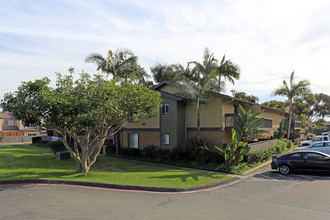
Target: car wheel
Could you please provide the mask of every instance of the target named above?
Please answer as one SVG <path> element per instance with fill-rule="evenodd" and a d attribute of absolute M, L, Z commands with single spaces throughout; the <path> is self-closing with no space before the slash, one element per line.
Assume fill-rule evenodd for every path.
<path fill-rule="evenodd" d="M 284 164 L 282 165 L 280 165 L 279 168 L 279 172 L 284 175 L 288 174 L 290 171 L 290 167 L 288 165 Z"/>

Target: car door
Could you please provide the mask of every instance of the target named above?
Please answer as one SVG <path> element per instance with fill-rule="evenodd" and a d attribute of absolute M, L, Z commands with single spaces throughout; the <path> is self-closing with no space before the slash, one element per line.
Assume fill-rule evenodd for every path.
<path fill-rule="evenodd" d="M 330 162 L 325 155 L 317 153 L 318 152 L 309 152 L 304 154 L 304 160 L 305 164 L 304 166 L 306 170 L 329 170 L 330 168 Z"/>
<path fill-rule="evenodd" d="M 293 153 L 287 156 L 286 160 L 294 171 L 295 170 L 305 169 L 305 162 L 304 162 L 302 153 L 298 152 L 297 153 Z"/>
<path fill-rule="evenodd" d="M 325 142 L 323 148 L 323 152 L 329 155 L 330 155 L 330 142 Z"/>

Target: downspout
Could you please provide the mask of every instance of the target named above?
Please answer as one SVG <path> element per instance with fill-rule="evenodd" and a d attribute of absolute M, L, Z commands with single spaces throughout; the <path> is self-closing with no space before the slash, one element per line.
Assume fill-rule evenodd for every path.
<path fill-rule="evenodd" d="M 223 147 L 223 132 L 225 128 L 224 121 L 225 117 L 223 111 L 223 105 L 226 104 L 227 104 L 234 101 L 234 99 L 232 99 L 224 103 L 222 101 L 221 108 L 221 119 L 222 117 L 221 123 L 222 121 L 221 126 L 222 126 L 221 133 L 221 147 Z"/>

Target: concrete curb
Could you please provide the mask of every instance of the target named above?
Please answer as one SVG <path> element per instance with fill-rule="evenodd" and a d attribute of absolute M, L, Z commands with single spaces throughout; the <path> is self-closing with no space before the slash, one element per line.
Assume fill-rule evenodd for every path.
<path fill-rule="evenodd" d="M 253 168 L 245 172 L 241 175 L 241 176 L 245 177 L 243 176 L 249 176 L 254 174 L 259 170 L 265 167 L 266 166 L 270 166 L 271 162 L 271 160 L 266 162 L 265 162 L 256 167 Z"/>
<path fill-rule="evenodd" d="M 16 180 L 6 180 L 0 181 L 0 185 L 14 185 L 37 184 L 57 184 L 70 185 L 81 186 L 92 187 L 105 188 L 121 190 L 143 191 L 152 192 L 190 192 L 211 189 L 230 184 L 238 181 L 241 179 L 234 177 L 229 179 L 219 182 L 202 186 L 194 187 L 182 188 L 160 187 L 139 186 L 129 185 L 112 184 L 104 183 L 89 182 L 73 181 L 51 180 L 36 179 Z"/>

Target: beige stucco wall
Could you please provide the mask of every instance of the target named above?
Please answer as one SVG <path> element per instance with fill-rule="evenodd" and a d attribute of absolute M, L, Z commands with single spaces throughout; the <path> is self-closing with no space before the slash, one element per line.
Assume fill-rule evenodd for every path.
<path fill-rule="evenodd" d="M 154 118 L 150 119 L 142 119 L 138 122 L 134 123 L 128 123 L 124 126 L 127 128 L 159 128 L 160 123 L 159 122 L 159 110 Z"/>
<path fill-rule="evenodd" d="M 178 87 L 172 85 L 166 84 L 167 85 L 163 85 L 159 90 L 159 91 L 163 91 L 168 93 L 176 95 L 175 94 L 177 93 L 181 91 L 182 90 Z"/>
<path fill-rule="evenodd" d="M 266 108 L 263 108 L 261 109 L 265 111 L 259 115 L 262 117 L 267 118 L 273 119 L 272 120 L 272 128 L 276 129 L 278 128 L 281 121 L 285 116 L 283 112 L 281 112 L 274 110 Z"/>
<path fill-rule="evenodd" d="M 206 105 L 201 105 L 201 109 L 200 122 L 201 127 L 221 127 L 221 107 L 222 101 L 220 97 L 217 97 L 213 96 Z M 194 105 L 190 104 L 186 106 L 186 123 L 187 127 L 197 127 L 197 111 Z"/>
<path fill-rule="evenodd" d="M 128 147 L 128 133 L 138 133 L 139 137 L 139 148 L 142 148 L 146 146 L 151 145 L 159 146 L 160 144 L 160 132 L 158 131 L 123 131 L 122 136 L 122 146 L 124 147 Z"/>
<path fill-rule="evenodd" d="M 222 142 L 221 144 L 222 132 L 220 131 L 201 131 L 200 133 L 200 137 L 206 139 L 213 144 L 219 146 L 221 146 Z M 187 138 L 189 139 L 197 136 L 197 131 L 188 131 L 187 134 Z"/>

